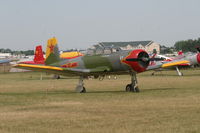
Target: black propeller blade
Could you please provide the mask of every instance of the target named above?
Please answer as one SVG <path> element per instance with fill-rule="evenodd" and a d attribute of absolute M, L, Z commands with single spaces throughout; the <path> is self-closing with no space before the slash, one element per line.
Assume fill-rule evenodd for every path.
<path fill-rule="evenodd" d="M 129 58 L 125 60 L 127 61 L 161 61 L 165 59 L 161 58 L 150 58 L 145 57 L 141 58 Z"/>
<path fill-rule="evenodd" d="M 162 61 L 166 59 L 163 58 L 150 58 L 150 61 Z"/>
<path fill-rule="evenodd" d="M 126 59 L 126 61 L 143 61 L 141 59 L 137 58 L 130 58 Z"/>

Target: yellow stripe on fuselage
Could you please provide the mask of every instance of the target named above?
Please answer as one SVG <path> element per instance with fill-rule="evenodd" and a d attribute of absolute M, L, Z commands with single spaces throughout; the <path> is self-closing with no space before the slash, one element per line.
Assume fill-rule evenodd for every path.
<path fill-rule="evenodd" d="M 186 64 L 190 62 L 185 60 L 184 61 L 180 61 L 176 62 L 168 63 L 162 65 L 162 68 L 174 66 L 182 64 Z"/>
<path fill-rule="evenodd" d="M 58 67 L 48 66 L 32 65 L 24 64 L 17 64 L 16 67 L 23 67 L 32 68 L 45 69 L 54 70 L 63 71 L 63 69 Z"/>

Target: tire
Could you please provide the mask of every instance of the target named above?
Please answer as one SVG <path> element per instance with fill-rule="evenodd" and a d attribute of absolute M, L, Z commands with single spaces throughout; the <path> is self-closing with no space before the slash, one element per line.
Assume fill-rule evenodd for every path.
<path fill-rule="evenodd" d="M 53 75 L 53 79 L 60 79 L 60 75 Z"/>
<path fill-rule="evenodd" d="M 130 92 L 132 89 L 131 85 L 129 83 L 126 87 L 125 91 L 128 92 Z"/>
<path fill-rule="evenodd" d="M 137 87 L 135 87 L 134 91 L 135 89 L 135 92 L 140 92 L 139 88 Z"/>
<path fill-rule="evenodd" d="M 84 86 L 83 89 L 80 93 L 86 93 L 86 90 Z"/>
<path fill-rule="evenodd" d="M 130 85 L 132 84 L 128 84 L 126 87 L 126 92 L 140 92 L 139 88 L 137 87 L 134 88 Z"/>

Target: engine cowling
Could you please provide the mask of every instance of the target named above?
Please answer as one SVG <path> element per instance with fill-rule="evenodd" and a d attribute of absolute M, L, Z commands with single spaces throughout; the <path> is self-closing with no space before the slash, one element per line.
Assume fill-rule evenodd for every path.
<path fill-rule="evenodd" d="M 199 65 L 200 63 L 200 53 L 198 53 L 197 56 L 197 61 Z"/>
<path fill-rule="evenodd" d="M 124 58 L 123 58 L 122 62 L 128 65 L 135 71 L 139 73 L 140 72 L 141 72 L 145 71 L 148 66 L 150 62 L 149 60 L 144 60 L 150 57 L 149 56 L 147 52 L 141 49 L 136 49 L 138 50 L 134 50 L 129 53 L 129 55 Z M 131 59 L 132 58 L 138 59 L 138 61 L 127 61 L 127 59 Z"/>

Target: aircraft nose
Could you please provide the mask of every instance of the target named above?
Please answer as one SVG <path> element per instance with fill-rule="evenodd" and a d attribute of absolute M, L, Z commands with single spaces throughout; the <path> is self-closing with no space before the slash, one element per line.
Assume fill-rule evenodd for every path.
<path fill-rule="evenodd" d="M 198 64 L 200 64 L 200 52 L 199 54 L 198 52 L 197 57 Z"/>

